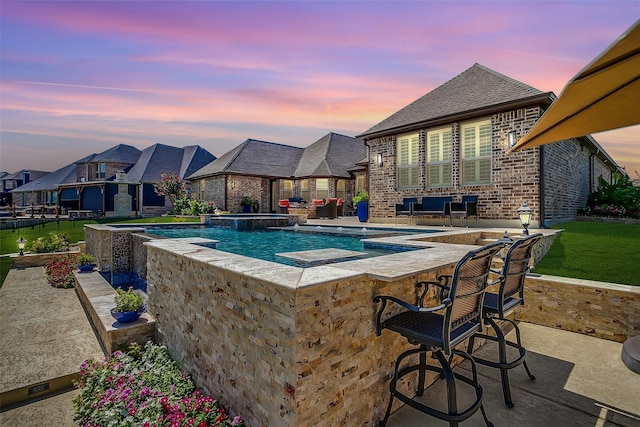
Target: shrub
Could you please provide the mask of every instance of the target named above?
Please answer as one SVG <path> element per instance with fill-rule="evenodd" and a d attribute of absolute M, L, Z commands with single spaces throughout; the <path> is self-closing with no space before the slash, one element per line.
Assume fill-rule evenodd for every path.
<path fill-rule="evenodd" d="M 91 265 L 95 264 L 95 259 L 92 255 L 85 253 L 81 253 L 76 257 L 76 261 L 77 265 Z"/>
<path fill-rule="evenodd" d="M 354 207 L 356 207 L 359 202 L 365 202 L 369 200 L 368 192 L 364 191 L 359 191 L 356 195 L 352 197 L 352 202 Z"/>
<path fill-rule="evenodd" d="M 51 233 L 46 236 L 40 237 L 38 238 L 29 245 L 30 252 L 42 253 L 46 253 L 66 251 L 69 249 L 69 237 L 65 234 L 57 234 Z"/>
<path fill-rule="evenodd" d="M 144 302 L 142 296 L 138 292 L 134 292 L 132 288 L 129 288 L 126 292 L 121 289 L 117 289 L 115 299 L 116 307 L 116 311 L 121 312 L 131 312 L 139 310 L 143 306 Z"/>
<path fill-rule="evenodd" d="M 165 347 L 148 342 L 143 349 L 138 344 L 133 344 L 124 352 L 118 351 L 103 361 L 89 360 L 80 366 L 80 378 L 74 384 L 82 391 L 73 401 L 76 412 L 74 419 L 82 425 L 91 426 L 97 425 L 134 426 L 148 427 L 153 426 L 245 426 L 241 417 L 230 418 L 218 401 L 199 392 L 188 375 L 181 371 L 169 356 Z"/>
<path fill-rule="evenodd" d="M 640 186 L 635 185 L 628 175 L 615 175 L 612 183 L 609 183 L 601 177 L 599 179 L 599 185 L 597 190 L 589 194 L 588 199 L 588 210 L 579 212 L 591 215 L 624 216 L 630 216 L 636 218 L 640 218 Z"/>
<path fill-rule="evenodd" d="M 45 272 L 47 276 L 48 283 L 57 288 L 72 288 L 75 284 L 75 279 L 73 275 L 73 270 L 76 264 L 75 260 L 71 255 L 66 255 L 45 264 Z"/>

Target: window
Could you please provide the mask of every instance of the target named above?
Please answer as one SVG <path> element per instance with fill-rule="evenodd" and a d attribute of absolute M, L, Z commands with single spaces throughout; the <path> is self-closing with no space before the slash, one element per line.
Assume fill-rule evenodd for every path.
<path fill-rule="evenodd" d="M 308 179 L 304 179 L 300 181 L 301 191 L 301 196 L 302 200 L 306 201 L 310 201 L 309 195 L 309 181 Z"/>
<path fill-rule="evenodd" d="M 427 139 L 426 175 L 426 186 L 431 188 L 436 187 L 448 187 L 452 185 L 452 132 L 450 127 L 447 127 L 428 131 L 426 139 Z"/>
<path fill-rule="evenodd" d="M 326 177 L 321 179 L 316 179 L 316 199 L 327 199 L 329 196 L 329 181 Z"/>
<path fill-rule="evenodd" d="M 336 196 L 334 197 L 345 200 L 346 190 L 346 181 L 343 179 L 338 179 L 336 185 Z"/>
<path fill-rule="evenodd" d="M 397 189 L 409 189 L 418 187 L 418 162 L 419 140 L 419 133 L 398 136 L 397 141 Z"/>
<path fill-rule="evenodd" d="M 206 183 L 205 179 L 200 179 L 199 182 L 199 189 L 198 194 L 199 200 L 205 200 L 205 193 Z"/>
<path fill-rule="evenodd" d="M 283 180 L 282 183 L 282 198 L 285 199 L 293 198 L 293 181 L 291 180 Z"/>
<path fill-rule="evenodd" d="M 365 179 L 365 175 L 361 175 L 363 174 L 356 176 L 356 194 L 361 191 L 366 191 Z"/>
<path fill-rule="evenodd" d="M 491 120 L 470 123 L 461 125 L 461 165 L 462 185 L 482 185 L 491 183 L 491 145 L 492 141 L 491 128 Z"/>
<path fill-rule="evenodd" d="M 96 178 L 99 179 L 104 179 L 106 174 L 106 163 L 99 163 L 97 166 L 96 174 Z"/>

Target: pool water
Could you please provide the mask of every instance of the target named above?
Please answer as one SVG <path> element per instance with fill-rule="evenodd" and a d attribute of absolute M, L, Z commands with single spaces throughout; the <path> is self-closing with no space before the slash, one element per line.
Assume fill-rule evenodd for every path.
<path fill-rule="evenodd" d="M 296 265 L 295 261 L 276 256 L 275 253 L 302 251 L 332 248 L 354 251 L 367 252 L 363 256 L 356 259 L 390 254 L 400 252 L 400 247 L 389 250 L 380 248 L 372 249 L 363 247 L 360 236 L 327 234 L 323 233 L 298 233 L 285 230 L 264 230 L 242 231 L 219 227 L 202 227 L 198 228 L 163 229 L 155 228 L 147 232 L 169 238 L 200 237 L 219 241 L 216 246 L 218 250 L 289 265 Z M 403 250 L 412 250 L 412 248 L 406 248 Z"/>

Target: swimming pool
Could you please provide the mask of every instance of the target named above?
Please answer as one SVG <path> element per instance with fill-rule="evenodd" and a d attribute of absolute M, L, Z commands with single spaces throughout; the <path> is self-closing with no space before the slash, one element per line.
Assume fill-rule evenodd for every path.
<path fill-rule="evenodd" d="M 216 244 L 216 249 L 241 255 L 289 265 L 301 265 L 292 260 L 276 255 L 282 253 L 332 248 L 366 253 L 359 258 L 384 255 L 416 249 L 408 247 L 402 248 L 396 247 L 387 249 L 382 247 L 370 248 L 365 247 L 360 239 L 410 233 L 412 231 L 368 230 L 366 228 L 301 226 L 276 229 L 242 231 L 221 227 L 194 227 L 168 228 L 160 227 L 147 229 L 148 233 L 170 238 L 200 237 L 220 241 Z"/>

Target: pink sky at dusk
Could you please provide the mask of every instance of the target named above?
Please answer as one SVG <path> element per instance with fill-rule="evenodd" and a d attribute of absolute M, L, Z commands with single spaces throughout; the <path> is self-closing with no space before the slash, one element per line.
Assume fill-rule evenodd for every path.
<path fill-rule="evenodd" d="M 560 95 L 565 83 L 640 18 L 640 1 L 380 1 L 282 2 L 164 1 L 160 2 L 58 1 L 1 1 L 0 6 L 0 171 L 14 172 L 23 169 L 53 171 L 86 156 L 122 143 L 142 149 L 157 142 L 180 147 L 197 143 L 218 157 L 249 138 L 307 147 L 330 131 L 352 136 L 357 135 L 477 63 L 537 88 Z M 628 128 L 592 135 L 633 179 L 640 170 L 640 125 Z"/>

